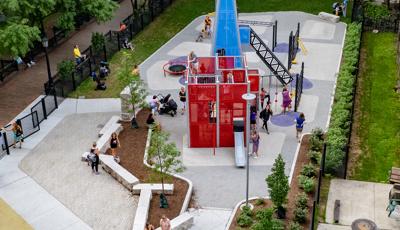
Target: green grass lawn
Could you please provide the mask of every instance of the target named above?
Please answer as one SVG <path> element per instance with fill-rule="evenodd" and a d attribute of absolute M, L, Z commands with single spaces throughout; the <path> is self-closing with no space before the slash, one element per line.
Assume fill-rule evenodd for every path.
<path fill-rule="evenodd" d="M 133 39 L 133 44 L 135 44 L 135 50 L 132 54 L 132 65 L 141 63 L 194 19 L 194 18 L 214 11 L 215 7 L 215 2 L 210 0 L 175 0 L 173 4 L 161 15 Z M 330 12 L 332 4 L 336 0 L 309 0 L 305 1 L 299 0 L 239 0 L 237 1 L 240 12 L 256 12 L 279 11 L 302 11 L 316 14 L 322 11 Z M 119 97 L 119 94 L 123 87 L 118 81 L 115 76 L 120 64 L 121 58 L 118 53 L 111 58 L 110 65 L 112 71 L 111 75 L 107 81 L 107 91 L 94 91 L 95 83 L 89 79 L 82 83 L 75 92 L 69 95 L 71 97 L 84 96 L 88 98 L 96 98 Z M 350 7 L 347 12 L 351 12 Z"/>
<path fill-rule="evenodd" d="M 396 63 L 396 34 L 392 33 L 382 33 L 374 34 L 370 32 L 366 32 L 363 36 L 363 41 L 362 45 L 365 56 L 364 63 L 364 67 L 359 76 L 360 82 L 359 86 L 361 94 L 360 105 L 360 121 L 359 132 L 361 143 L 362 154 L 354 174 L 353 179 L 368 181 L 384 182 L 388 180 L 388 172 L 392 166 L 400 166 L 400 99 L 399 95 L 394 92 L 393 88 L 396 84 L 399 69 Z"/>

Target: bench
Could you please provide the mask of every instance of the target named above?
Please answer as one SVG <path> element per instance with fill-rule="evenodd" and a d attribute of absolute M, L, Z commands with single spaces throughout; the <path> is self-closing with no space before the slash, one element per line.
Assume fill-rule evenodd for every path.
<path fill-rule="evenodd" d="M 133 194 L 136 195 L 140 194 L 141 190 L 147 189 L 145 190 L 150 190 L 153 192 L 151 193 L 160 194 L 162 193 L 162 184 L 155 184 L 145 183 L 141 183 L 133 186 L 132 191 Z M 164 194 L 171 195 L 173 194 L 173 190 L 174 186 L 173 184 L 164 184 Z"/>
<path fill-rule="evenodd" d="M 151 190 L 149 190 L 145 189 L 141 191 L 138 204 L 136 211 L 136 212 L 133 225 L 133 230 L 143 230 L 145 227 L 147 221 L 151 198 L 152 198 L 152 194 Z"/>
<path fill-rule="evenodd" d="M 66 37 L 66 30 L 60 29 L 56 27 L 53 27 L 53 36 L 55 45 L 57 45 L 60 40 Z"/>
<path fill-rule="evenodd" d="M 390 173 L 389 183 L 390 182 L 392 184 L 396 183 L 400 183 L 400 168 L 392 167 Z"/>
<path fill-rule="evenodd" d="M 333 217 L 334 223 L 339 223 L 340 211 L 340 200 L 335 200 L 334 207 L 334 219 Z"/>
<path fill-rule="evenodd" d="M 97 147 L 101 153 L 102 153 L 106 152 L 109 147 L 109 143 L 111 136 L 112 133 L 114 132 L 118 133 L 117 134 L 121 132 L 123 128 L 121 124 L 117 123 L 113 123 L 105 133 L 96 141 Z"/>
<path fill-rule="evenodd" d="M 110 129 L 111 128 L 113 124 L 118 123 L 118 122 L 120 119 L 120 117 L 118 116 L 112 116 L 111 118 L 104 126 L 99 132 L 99 137 L 103 136 L 106 132 L 107 134 L 108 129 Z"/>
<path fill-rule="evenodd" d="M 118 181 L 122 184 L 131 192 L 134 185 L 139 183 L 139 179 L 137 178 L 120 165 L 116 163 L 113 157 L 114 156 L 109 155 L 99 154 L 100 161 L 104 170 L 110 174 Z"/>
<path fill-rule="evenodd" d="M 193 216 L 187 212 L 184 212 L 184 213 L 175 218 L 171 220 L 171 230 L 183 230 L 190 229 L 190 228 L 193 224 Z M 161 230 L 161 228 L 160 227 L 155 230 Z"/>
<path fill-rule="evenodd" d="M 323 12 L 321 12 L 318 14 L 319 18 L 320 18 L 324 20 L 329 21 L 334 23 L 338 23 L 340 21 L 340 17 L 329 13 Z"/>

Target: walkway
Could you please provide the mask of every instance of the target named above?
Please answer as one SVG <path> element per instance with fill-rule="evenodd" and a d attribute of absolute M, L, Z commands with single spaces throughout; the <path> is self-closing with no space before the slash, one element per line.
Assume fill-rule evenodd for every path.
<path fill-rule="evenodd" d="M 327 224 L 323 224 L 318 227 L 319 230 L 330 229 L 351 229 L 352 222 L 357 219 L 368 219 L 374 222 L 379 229 L 400 229 L 400 213 L 394 211 L 389 219 L 386 209 L 388 202 L 388 194 L 393 185 L 387 184 L 338 179 L 331 180 L 326 210 L 326 220 Z M 339 223 L 342 227 L 333 228 L 330 224 L 333 224 L 333 212 L 335 200 L 340 200 L 340 210 Z"/>
<path fill-rule="evenodd" d="M 26 140 L 22 149 L 11 149 L 11 154 L 4 157 L 0 162 L 0 197 L 30 224 L 34 229 L 92 229 L 90 228 L 101 229 L 96 223 L 101 224 L 103 216 L 111 216 L 121 210 L 130 210 L 129 213 L 121 214 L 122 216 L 104 226 L 108 229 L 125 229 L 122 224 L 126 226 L 131 226 L 136 205 L 136 199 L 131 197 L 128 192 L 110 176 L 101 170 L 101 175 L 95 177 L 96 181 L 91 181 L 90 169 L 80 159 L 83 145 L 95 140 L 96 126 L 106 120 L 106 116 L 120 112 L 120 99 L 90 99 L 84 100 L 66 99 L 50 117 L 41 124 L 41 130 Z M 81 130 L 81 134 L 70 134 L 65 131 L 65 127 L 69 127 L 70 131 Z M 68 146 L 68 153 L 55 150 L 64 146 Z M 83 117 L 84 124 L 79 124 L 78 116 Z M 39 166 L 38 161 L 34 157 L 40 158 L 43 167 Z M 19 165 L 29 173 L 27 174 L 19 169 Z M 83 140 L 70 143 L 73 138 Z M 110 205 L 106 200 L 113 201 L 114 205 Z M 73 115 L 65 120 L 63 119 L 69 115 Z M 102 115 L 92 113 L 107 113 Z M 75 188 L 82 185 L 80 190 Z M 29 168 L 34 164 L 36 168 Z M 88 121 L 89 116 L 93 121 Z M 65 139 L 61 143 L 59 139 Z M 102 213 L 102 217 L 96 216 Z M 33 178 L 28 175 L 32 173 Z M 54 141 L 58 141 L 56 146 Z M 47 159 L 41 159 L 42 156 Z"/>
<path fill-rule="evenodd" d="M 0 83 L 0 126 L 4 126 L 13 119 L 27 106 L 40 95 L 43 93 L 44 88 L 44 84 L 47 80 L 47 72 L 46 61 L 44 57 L 40 57 L 37 61 L 36 65 L 29 69 L 19 71 L 7 77 L 4 83 Z M 103 24 L 99 24 L 95 22 L 85 26 L 70 38 L 50 52 L 49 55 L 51 70 L 53 76 L 57 71 L 57 64 L 66 58 L 72 59 L 72 49 L 75 44 L 79 44 L 81 51 L 85 50 L 90 45 L 92 32 L 100 32 L 105 33 L 110 30 L 118 30 L 120 21 L 121 21 L 132 13 L 132 8 L 129 0 L 124 0 L 120 3 L 120 7 L 116 10 L 114 18 L 110 21 Z"/>

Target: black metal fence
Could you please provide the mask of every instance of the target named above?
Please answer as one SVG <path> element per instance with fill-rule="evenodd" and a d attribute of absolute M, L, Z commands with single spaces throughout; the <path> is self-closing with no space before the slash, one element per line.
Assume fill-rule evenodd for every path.
<path fill-rule="evenodd" d="M 300 104 L 301 97 L 303 89 L 304 70 L 304 62 L 302 62 L 300 74 L 298 74 L 296 75 L 295 90 L 295 97 L 294 110 L 296 113 Z"/>
<path fill-rule="evenodd" d="M 67 97 L 71 92 L 75 91 L 80 84 L 85 80 L 90 77 L 91 72 L 100 69 L 100 62 L 105 61 L 117 52 L 124 48 L 124 44 L 126 40 L 130 40 L 154 20 L 154 18 L 161 14 L 172 2 L 171 0 L 154 0 L 152 1 L 147 1 L 139 8 L 135 10 L 133 14 L 124 19 L 123 22 L 126 26 L 125 31 L 109 31 L 104 35 L 105 43 L 102 51 L 96 51 L 90 46 L 82 52 L 87 58 L 83 62 L 76 66 L 76 70 L 72 73 L 70 78 L 64 79 L 59 78 L 58 73 L 53 76 L 53 80 L 55 93 L 58 97 Z M 45 89 L 47 88 L 48 82 L 44 84 Z"/>

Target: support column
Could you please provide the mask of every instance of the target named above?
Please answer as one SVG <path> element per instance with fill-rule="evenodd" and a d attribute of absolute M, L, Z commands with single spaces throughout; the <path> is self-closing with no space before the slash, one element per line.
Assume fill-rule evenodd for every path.
<path fill-rule="evenodd" d="M 219 107 L 220 105 L 219 98 L 220 100 L 219 93 L 219 81 L 220 80 L 216 79 L 216 146 L 219 147 L 220 147 L 220 117 L 219 115 L 220 111 Z"/>

